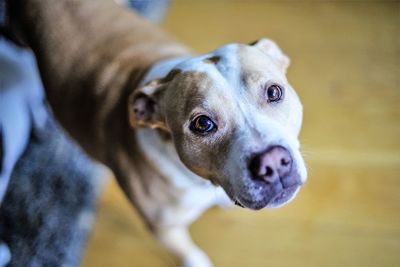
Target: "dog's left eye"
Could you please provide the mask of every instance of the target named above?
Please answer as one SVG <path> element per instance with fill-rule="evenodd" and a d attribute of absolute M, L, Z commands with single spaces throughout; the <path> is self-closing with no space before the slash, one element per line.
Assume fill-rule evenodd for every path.
<path fill-rule="evenodd" d="M 198 134 L 207 134 L 215 130 L 216 128 L 216 126 L 214 122 L 208 117 L 204 115 L 202 115 L 197 117 L 191 122 L 190 126 L 190 130 Z"/>
<path fill-rule="evenodd" d="M 268 86 L 267 89 L 266 94 L 269 102 L 276 102 L 280 100 L 281 100 L 283 94 L 283 90 L 282 89 L 279 85 L 275 84 Z"/>

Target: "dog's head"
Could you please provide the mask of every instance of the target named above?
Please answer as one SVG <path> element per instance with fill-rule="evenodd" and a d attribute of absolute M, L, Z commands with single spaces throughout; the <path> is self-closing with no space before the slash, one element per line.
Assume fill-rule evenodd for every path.
<path fill-rule="evenodd" d="M 178 154 L 183 163 L 195 173 L 223 187 L 232 200 L 239 205 L 254 209 L 280 206 L 292 200 L 307 176 L 304 162 L 300 153 L 298 137 L 302 122 L 302 106 L 297 95 L 286 79 L 285 74 L 290 61 L 282 52 L 275 43 L 267 39 L 262 39 L 250 45 L 235 44 L 227 45 L 208 54 L 193 57 L 180 63 L 164 78 L 150 82 L 132 94 L 129 101 L 130 122 L 133 127 L 145 127 L 162 128 L 171 134 Z"/>

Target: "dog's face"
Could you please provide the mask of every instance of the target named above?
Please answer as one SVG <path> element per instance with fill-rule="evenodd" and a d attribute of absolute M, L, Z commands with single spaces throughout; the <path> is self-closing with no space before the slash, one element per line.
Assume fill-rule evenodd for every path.
<path fill-rule="evenodd" d="M 131 95 L 129 108 L 131 124 L 135 127 L 160 127 L 171 133 L 178 154 L 183 163 L 196 174 L 221 186 L 236 204 L 253 209 L 281 206 L 292 199 L 306 179 L 306 170 L 304 162 L 300 154 L 298 137 L 302 121 L 302 107 L 298 97 L 286 79 L 285 75 L 289 60 L 271 40 L 263 39 L 251 45 L 230 44 L 210 53 L 188 59 L 179 64 L 164 78 L 147 84 Z"/>

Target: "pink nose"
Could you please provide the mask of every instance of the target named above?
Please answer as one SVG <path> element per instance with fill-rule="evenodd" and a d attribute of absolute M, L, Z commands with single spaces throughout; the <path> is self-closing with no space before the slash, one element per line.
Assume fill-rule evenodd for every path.
<path fill-rule="evenodd" d="M 249 169 L 251 173 L 253 178 L 259 180 L 264 180 L 265 182 L 273 184 L 280 181 L 281 178 L 289 176 L 291 172 L 292 166 L 292 159 L 291 155 L 289 151 L 283 147 L 279 146 L 273 146 L 266 151 L 260 154 L 255 156 L 250 162 Z"/>

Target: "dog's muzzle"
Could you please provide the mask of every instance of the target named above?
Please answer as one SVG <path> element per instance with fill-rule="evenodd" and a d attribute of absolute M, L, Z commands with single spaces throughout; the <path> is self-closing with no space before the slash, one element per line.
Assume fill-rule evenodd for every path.
<path fill-rule="evenodd" d="M 299 174 L 298 174 L 290 152 L 285 148 L 281 146 L 273 146 L 251 158 L 248 167 L 252 179 L 247 187 L 250 188 L 247 193 L 242 195 L 240 193 L 237 197 L 238 204 L 252 209 L 260 209 L 266 207 L 277 207 L 286 203 L 292 199 L 299 189 L 302 183 Z"/>

